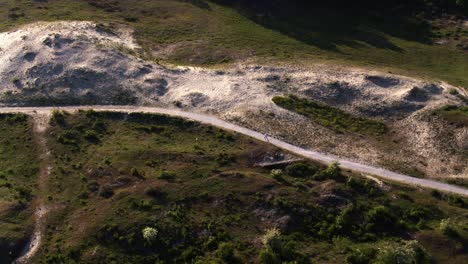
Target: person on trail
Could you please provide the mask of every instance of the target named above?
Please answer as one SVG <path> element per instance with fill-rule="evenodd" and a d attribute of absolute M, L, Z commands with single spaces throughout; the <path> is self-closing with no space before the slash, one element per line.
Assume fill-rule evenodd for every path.
<path fill-rule="evenodd" d="M 264 137 L 265 141 L 269 142 L 268 134 L 265 134 Z"/>

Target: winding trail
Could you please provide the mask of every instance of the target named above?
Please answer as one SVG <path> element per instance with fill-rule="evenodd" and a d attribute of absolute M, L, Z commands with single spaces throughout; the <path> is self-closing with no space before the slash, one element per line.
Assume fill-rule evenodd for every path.
<path fill-rule="evenodd" d="M 240 133 L 283 149 L 302 157 L 326 163 L 338 162 L 342 168 L 358 172 L 370 174 L 384 179 L 401 183 L 423 187 L 456 194 L 468 197 L 468 189 L 432 180 L 412 177 L 369 165 L 356 162 L 311 150 L 304 149 L 274 138 L 269 137 L 266 139 L 264 134 L 227 122 L 215 117 L 205 114 L 189 112 L 177 109 L 171 109 L 154 107 L 126 106 L 103 106 L 97 105 L 95 106 L 80 106 L 58 107 L 12 107 L 0 108 L 0 113 L 10 113 L 19 112 L 29 114 L 49 114 L 53 110 L 62 110 L 72 112 L 80 110 L 87 110 L 92 109 L 96 111 L 105 111 L 134 113 L 136 112 L 162 114 L 185 118 Z"/>

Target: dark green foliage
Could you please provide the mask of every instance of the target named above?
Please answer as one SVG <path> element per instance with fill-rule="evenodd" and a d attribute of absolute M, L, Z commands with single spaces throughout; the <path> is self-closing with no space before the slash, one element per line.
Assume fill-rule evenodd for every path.
<path fill-rule="evenodd" d="M 142 176 L 138 170 L 137 168 L 131 168 L 131 175 L 138 178 L 142 177 Z M 161 178 L 161 175 L 160 176 Z"/>
<path fill-rule="evenodd" d="M 97 133 L 95 131 L 91 130 L 85 130 L 84 133 L 83 137 L 87 140 L 91 142 L 99 142 L 99 137 Z"/>
<path fill-rule="evenodd" d="M 166 198 L 167 194 L 164 192 L 154 188 L 150 188 L 145 191 L 146 195 L 147 195 L 153 198 L 158 200 L 162 200 Z"/>
<path fill-rule="evenodd" d="M 444 198 L 450 205 L 455 206 L 462 208 L 468 208 L 468 202 L 463 198 L 458 196 L 450 195 L 444 195 Z"/>
<path fill-rule="evenodd" d="M 286 171 L 287 175 L 294 177 L 303 178 L 309 177 L 311 176 L 318 171 L 318 169 L 307 164 L 302 163 L 298 162 L 300 163 L 295 163 L 291 164 L 286 167 Z"/>
<path fill-rule="evenodd" d="M 265 264 L 280 264 L 282 263 L 279 258 L 275 253 L 268 249 L 264 249 L 260 251 L 258 259 L 258 263 Z"/>
<path fill-rule="evenodd" d="M 394 232 L 396 227 L 398 232 L 397 218 L 389 208 L 385 206 L 380 205 L 373 208 L 366 213 L 365 217 L 366 225 L 366 229 L 373 232 L 378 233 L 382 233 L 386 234 Z"/>
<path fill-rule="evenodd" d="M 158 177 L 158 179 L 165 180 L 171 180 L 175 178 L 176 174 L 174 172 L 168 171 L 163 171 L 163 173 L 162 171 Z"/>
<path fill-rule="evenodd" d="M 362 249 L 353 250 L 350 254 L 346 256 L 346 262 L 350 264 L 366 264 L 373 263 L 370 261 L 372 261 L 376 254 L 377 250 L 373 248 L 365 248 L 361 250 Z"/>
<path fill-rule="evenodd" d="M 103 187 L 102 187 L 99 193 L 99 195 L 103 197 L 104 198 L 109 198 L 113 196 L 114 194 L 114 192 L 112 188 L 105 186 Z"/>
<path fill-rule="evenodd" d="M 70 145 L 78 145 L 80 137 L 80 134 L 76 131 L 72 130 L 68 130 L 63 132 L 57 136 L 57 141 L 63 144 Z"/>
<path fill-rule="evenodd" d="M 379 193 L 381 193 L 380 192 L 379 188 L 375 186 L 375 183 L 369 180 L 365 180 L 355 177 L 349 176 L 347 182 L 346 181 L 346 186 L 350 188 L 360 194 L 365 195 L 373 196 Z"/>
<path fill-rule="evenodd" d="M 52 113 L 52 117 L 51 115 L 50 121 L 52 124 L 63 125 L 64 125 L 65 121 L 65 113 L 61 111 L 57 110 L 53 110 Z"/>
<path fill-rule="evenodd" d="M 234 162 L 235 162 L 235 157 L 226 153 L 221 153 L 216 157 L 216 161 L 219 165 L 220 166 L 226 166 Z"/>
<path fill-rule="evenodd" d="M 306 116 L 317 122 L 321 125 L 334 130 L 337 132 L 351 132 L 359 134 L 375 136 L 382 136 L 386 133 L 387 129 L 386 125 L 383 122 L 357 117 L 338 109 L 327 105 L 291 95 L 286 97 L 278 96 L 273 97 L 273 102 L 279 106 L 288 110 L 290 110 Z"/>
<path fill-rule="evenodd" d="M 326 179 L 330 179 L 338 181 L 342 181 L 345 179 L 342 174 L 341 172 L 341 168 L 340 168 L 338 163 L 334 162 L 334 163 L 329 164 L 325 170 L 318 171 L 314 176 L 314 179 L 317 180 L 321 181 Z"/>
<path fill-rule="evenodd" d="M 215 252 L 215 254 L 218 258 L 226 263 L 233 263 L 231 264 L 237 263 L 241 263 L 237 257 L 235 255 L 235 248 L 232 243 L 226 242 L 224 242 L 219 244 L 218 248 Z"/>

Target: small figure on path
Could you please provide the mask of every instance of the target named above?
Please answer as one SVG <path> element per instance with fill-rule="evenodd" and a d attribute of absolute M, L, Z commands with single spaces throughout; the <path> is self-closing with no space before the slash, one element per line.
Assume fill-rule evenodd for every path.
<path fill-rule="evenodd" d="M 269 139 L 268 134 L 265 134 L 264 137 L 265 141 L 268 142 L 269 142 Z"/>

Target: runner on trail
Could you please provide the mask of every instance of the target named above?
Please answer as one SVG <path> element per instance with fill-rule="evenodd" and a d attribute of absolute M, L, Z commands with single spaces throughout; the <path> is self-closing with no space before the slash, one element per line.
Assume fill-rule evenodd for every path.
<path fill-rule="evenodd" d="M 268 134 L 265 134 L 264 137 L 265 141 L 269 142 Z"/>

